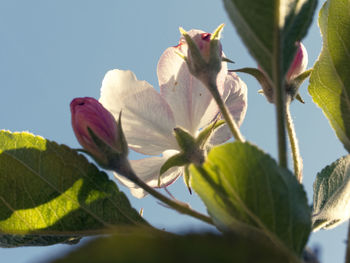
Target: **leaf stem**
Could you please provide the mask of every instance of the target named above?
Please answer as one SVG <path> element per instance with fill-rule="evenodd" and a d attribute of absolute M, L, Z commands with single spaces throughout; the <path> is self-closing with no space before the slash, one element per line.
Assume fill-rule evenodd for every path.
<path fill-rule="evenodd" d="M 163 195 L 151 187 L 149 186 L 144 182 L 133 172 L 132 168 L 128 165 L 130 167 L 123 167 L 125 168 L 122 173 L 123 175 L 140 187 L 147 191 L 148 193 L 162 202 L 180 213 L 188 215 L 198 219 L 207 223 L 213 225 L 213 222 L 211 218 L 192 209 L 191 209 L 189 205 L 180 201 L 172 200 Z"/>
<path fill-rule="evenodd" d="M 280 27 L 280 0 L 276 0 L 275 2 L 274 19 L 275 17 L 274 26 L 274 41 L 273 64 L 273 68 L 272 72 L 275 91 L 275 99 L 276 111 L 277 123 L 278 145 L 278 150 L 279 162 L 280 166 L 287 168 L 287 144 L 285 124 L 285 118 L 286 106 L 285 97 L 284 80 L 282 72 L 282 60 L 283 62 L 282 53 L 282 45 Z"/>
<path fill-rule="evenodd" d="M 231 132 L 233 136 L 236 140 L 241 142 L 245 142 L 245 140 L 239 129 L 238 125 L 237 124 L 230 113 L 227 107 L 223 101 L 218 91 L 217 86 L 215 81 L 210 81 L 209 87 L 209 91 L 210 91 L 220 110 L 223 117 Z"/>
<path fill-rule="evenodd" d="M 290 143 L 291 147 L 292 154 L 294 166 L 294 173 L 299 183 L 302 183 L 302 172 L 303 164 L 302 159 L 300 153 L 297 137 L 296 136 L 294 124 L 291 116 L 290 109 L 290 101 L 288 101 L 286 107 L 286 112 L 287 130 Z"/>

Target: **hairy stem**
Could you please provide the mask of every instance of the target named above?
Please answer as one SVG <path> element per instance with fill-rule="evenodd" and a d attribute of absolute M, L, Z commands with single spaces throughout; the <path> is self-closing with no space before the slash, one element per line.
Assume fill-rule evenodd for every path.
<path fill-rule="evenodd" d="M 280 166 L 287 168 L 287 139 L 285 125 L 285 114 L 286 110 L 285 93 L 283 76 L 282 72 L 282 60 L 283 62 L 282 53 L 282 47 L 280 24 L 280 0 L 276 0 L 275 5 L 274 16 L 275 20 L 274 37 L 274 43 L 273 66 L 273 72 L 272 72 L 275 91 L 275 100 L 277 123 L 278 145 L 278 150 L 279 162 Z"/>
<path fill-rule="evenodd" d="M 138 178 L 136 174 L 132 171 L 131 167 L 130 166 L 128 167 L 123 167 L 125 168 L 122 173 L 122 174 L 133 182 L 140 187 L 146 191 L 151 195 L 170 207 L 179 212 L 179 213 L 186 214 L 193 217 L 205 222 L 209 224 L 213 224 L 213 222 L 211 218 L 192 209 L 185 203 L 178 201 L 172 200 L 163 195 L 154 189 Z"/>
<path fill-rule="evenodd" d="M 302 172 L 303 164 L 302 159 L 300 153 L 297 137 L 296 136 L 294 124 L 291 116 L 290 109 L 290 102 L 288 102 L 286 107 L 286 111 L 287 129 L 290 143 L 291 147 L 292 154 L 294 166 L 294 173 L 299 183 L 302 183 Z"/>
<path fill-rule="evenodd" d="M 221 113 L 233 136 L 236 140 L 241 142 L 245 142 L 245 140 L 239 129 L 238 125 L 237 124 L 230 113 L 229 112 L 218 91 L 216 83 L 217 82 L 211 81 L 209 89 L 221 112 Z"/>

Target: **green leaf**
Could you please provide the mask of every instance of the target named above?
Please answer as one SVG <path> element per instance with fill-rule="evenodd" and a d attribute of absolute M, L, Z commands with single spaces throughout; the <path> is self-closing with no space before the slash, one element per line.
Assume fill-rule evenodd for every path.
<path fill-rule="evenodd" d="M 256 239 L 238 236 L 222 236 L 211 234 L 189 234 L 181 236 L 168 233 L 135 232 L 127 235 L 123 235 L 119 234 L 109 237 L 100 238 L 90 242 L 60 259 L 54 260 L 55 263 L 66 263 L 71 262 L 80 263 L 98 263 L 111 262 L 134 263 L 138 262 L 147 263 L 165 262 L 170 263 L 183 263 L 206 262 L 211 263 L 215 262 L 226 263 L 236 262 L 245 263 L 255 262 L 256 263 L 270 263 L 291 262 L 286 255 L 279 251 L 268 242 L 261 242 Z"/>
<path fill-rule="evenodd" d="M 315 64 L 310 79 L 309 92 L 316 104 L 321 107 L 324 113 L 329 120 L 338 137 L 348 151 L 350 151 L 350 72 L 350 2 L 346 0 L 334 0 L 332 1 L 327 1 L 323 6 L 320 12 L 319 20 L 318 20 L 323 39 L 323 44 L 322 51 L 317 62 Z"/>
<path fill-rule="evenodd" d="M 210 152 L 206 161 L 202 167 L 192 165 L 190 169 L 192 176 L 191 185 L 205 203 L 209 213 L 220 230 L 225 231 L 260 233 L 264 235 L 281 248 L 288 248 L 300 256 L 308 239 L 311 229 L 310 211 L 303 188 L 289 171 L 281 167 L 268 155 L 249 143 L 236 142 L 213 148 Z"/>
<path fill-rule="evenodd" d="M 248 49 L 257 62 L 264 70 L 272 80 L 273 59 L 277 52 L 284 51 L 280 61 L 283 68 L 282 73 L 285 75 L 294 57 L 296 50 L 295 42 L 301 40 L 306 34 L 308 28 L 311 23 L 314 11 L 317 4 L 317 0 L 282 0 L 278 1 L 272 0 L 224 0 L 224 4 L 230 18 Z M 277 3 L 280 3 L 279 13 L 280 19 L 278 20 L 276 16 Z M 280 34 L 280 41 L 275 41 L 277 34 Z"/>
<path fill-rule="evenodd" d="M 314 186 L 313 209 L 313 214 L 312 218 L 313 224 L 313 230 L 315 231 L 322 228 L 327 229 L 333 228 L 342 223 L 350 218 L 350 155 L 340 158 L 329 166 L 325 167 L 317 176 Z"/>
<path fill-rule="evenodd" d="M 55 236 L 35 235 L 1 235 L 0 238 L 0 247 L 7 248 L 11 248 L 25 246 L 46 246 L 53 245 L 59 243 L 61 243 L 71 245 L 77 244 L 80 241 L 81 237 L 75 236 Z"/>
<path fill-rule="evenodd" d="M 8 235 L 14 234 L 13 245 L 16 245 L 20 234 L 24 240 L 32 237 L 37 240 L 36 235 L 44 236 L 42 245 L 48 244 L 45 240 L 62 240 L 63 235 L 67 241 L 71 237 L 100 233 L 106 229 L 126 225 L 137 225 L 145 222 L 131 206 L 125 195 L 119 191 L 115 183 L 109 179 L 105 173 L 101 172 L 83 156 L 78 154 L 68 147 L 25 132 L 21 133 L 12 133 L 0 130 L 0 232 L 7 236 L 0 237 L 0 243 L 3 237 L 7 240 L 3 245 L 12 245 Z"/>

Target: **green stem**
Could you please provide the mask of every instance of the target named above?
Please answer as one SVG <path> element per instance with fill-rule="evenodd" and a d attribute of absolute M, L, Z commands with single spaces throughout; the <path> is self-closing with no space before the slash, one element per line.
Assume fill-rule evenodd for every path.
<path fill-rule="evenodd" d="M 275 19 L 274 37 L 273 72 L 273 80 L 275 91 L 275 98 L 276 112 L 277 122 L 278 144 L 278 150 L 279 162 L 280 166 L 287 168 L 287 142 L 285 124 L 285 116 L 286 108 L 284 83 L 282 71 L 282 66 L 281 62 L 283 61 L 282 56 L 282 51 L 280 31 L 280 0 L 276 0 L 275 5 L 274 15 Z"/>
<path fill-rule="evenodd" d="M 138 178 L 136 174 L 132 171 L 131 167 L 130 166 L 128 167 L 123 167 L 125 168 L 122 173 L 123 175 L 140 187 L 146 191 L 151 195 L 170 207 L 179 212 L 183 214 L 186 214 L 193 217 L 205 222 L 213 225 L 213 222 L 211 218 L 192 209 L 187 204 L 177 201 L 172 200 L 163 195 L 154 189 Z"/>
<path fill-rule="evenodd" d="M 220 110 L 222 115 L 232 134 L 236 140 L 241 142 L 245 142 L 245 140 L 239 129 L 239 128 L 232 116 L 229 112 L 218 91 L 217 87 L 216 82 L 212 81 L 210 84 L 209 91 L 210 91 Z"/>
<path fill-rule="evenodd" d="M 347 241 L 346 256 L 345 263 L 350 263 L 350 221 L 348 224 L 348 230 Z"/>
<path fill-rule="evenodd" d="M 287 129 L 290 143 L 291 147 L 292 154 L 294 166 L 294 172 L 296 177 L 300 184 L 301 182 L 302 184 L 302 168 L 303 164 L 302 159 L 300 153 L 298 142 L 296 135 L 293 121 L 291 116 L 290 109 L 290 102 L 288 102 L 286 107 L 286 111 Z"/>

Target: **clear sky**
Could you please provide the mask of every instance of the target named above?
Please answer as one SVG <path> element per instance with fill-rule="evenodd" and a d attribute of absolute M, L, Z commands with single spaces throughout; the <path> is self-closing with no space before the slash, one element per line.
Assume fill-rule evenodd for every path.
<path fill-rule="evenodd" d="M 89 96 L 99 99 L 99 89 L 105 73 L 109 70 L 115 68 L 132 70 L 140 80 L 146 80 L 157 88 L 156 65 L 161 54 L 166 48 L 177 44 L 179 37 L 178 27 L 181 26 L 188 30 L 194 28 L 212 32 L 220 23 L 225 23 L 222 42 L 225 55 L 236 62 L 231 68 L 252 67 L 256 65 L 241 42 L 226 14 L 221 1 L 199 0 L 153 1 L 81 0 L 0 0 L 0 129 L 15 131 L 28 131 L 74 148 L 79 146 L 71 129 L 69 103 L 74 97 Z M 301 87 L 301 94 L 307 104 L 293 103 L 292 109 L 304 164 L 304 181 L 310 205 L 312 201 L 312 185 L 317 172 L 346 153 L 321 111 L 312 101 L 307 92 L 307 83 Z M 240 77 L 248 84 L 248 109 L 246 118 L 241 129 L 246 138 L 276 158 L 276 139 L 274 107 L 256 92 L 260 89 L 255 79 L 241 73 Z M 128 189 L 121 187 L 136 209 L 144 208 L 144 217 L 155 226 L 172 231 L 199 230 L 207 226 L 199 222 L 160 206 L 151 196 L 140 200 L 130 196 Z M 309 242 L 310 246 L 322 246 L 322 262 L 342 262 L 344 257 L 346 234 L 346 223 L 334 230 L 322 231 L 313 234 Z M 75 247 L 63 245 L 50 246 L 52 247 L 0 249 L 0 262 L 43 262 Z M 313 65 L 321 49 L 321 39 L 316 20 L 316 15 L 309 33 L 303 42 L 309 52 L 309 67 Z M 204 212 L 205 208 L 195 195 L 190 196 L 180 178 L 169 190 L 179 199 L 188 202 L 195 208 Z M 324 1 L 320 1 L 318 9 Z"/>

